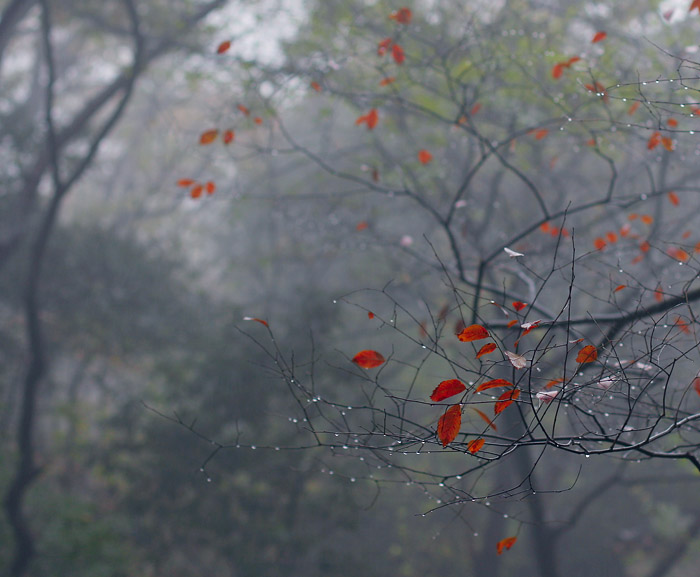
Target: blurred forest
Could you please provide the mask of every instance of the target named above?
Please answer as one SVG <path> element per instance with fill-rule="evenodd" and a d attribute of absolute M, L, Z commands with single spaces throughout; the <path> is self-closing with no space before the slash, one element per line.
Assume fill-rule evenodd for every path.
<path fill-rule="evenodd" d="M 686 0 L 615 1 L 163 0 L 4 0 L 0 5 L 0 416 L 0 573 L 18 576 L 351 576 L 486 575 L 675 577 L 689 575 L 700 558 L 700 501 L 697 497 L 698 395 L 695 280 L 700 272 L 697 186 L 700 4 Z M 504 413 L 483 451 L 451 450 L 434 438 L 439 414 L 427 399 L 439 380 L 486 374 L 453 335 L 474 322 L 505 332 L 513 320 L 540 322 L 609 351 L 596 376 L 579 367 L 552 398 L 523 386 L 527 416 L 569 403 L 587 432 L 599 428 L 600 451 L 572 424 L 568 452 L 550 452 L 532 433 L 550 413 L 508 445 L 506 432 L 521 425 Z M 390 359 L 379 378 L 350 362 L 361 349 L 378 349 Z M 607 375 L 617 346 L 637 360 L 634 370 L 612 380 Z M 543 383 L 556 378 L 567 360 L 543 363 Z M 517 372 L 506 361 L 487 366 L 506 379 Z M 501 555 L 495 544 L 513 534 L 519 541 Z M 363 440 L 380 429 L 392 446 Z M 510 335 L 497 348 L 524 351 Z M 610 440 L 612 430 L 636 435 L 631 441 Z M 676 384 L 637 396 L 657 381 Z M 625 382 L 624 411 L 613 398 Z M 547 341 L 545 352 L 574 354 Z M 657 441 L 655 419 L 667 427 Z"/>

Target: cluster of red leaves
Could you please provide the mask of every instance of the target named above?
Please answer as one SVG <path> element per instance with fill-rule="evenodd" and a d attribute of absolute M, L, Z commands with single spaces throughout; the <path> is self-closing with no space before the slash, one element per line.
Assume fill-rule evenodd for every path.
<path fill-rule="evenodd" d="M 212 195 L 216 189 L 216 184 L 212 181 L 208 181 L 204 183 L 201 183 L 192 179 L 186 178 L 177 181 L 177 186 L 190 189 L 190 197 L 196 199 L 201 198 L 206 191 L 206 195 Z"/>

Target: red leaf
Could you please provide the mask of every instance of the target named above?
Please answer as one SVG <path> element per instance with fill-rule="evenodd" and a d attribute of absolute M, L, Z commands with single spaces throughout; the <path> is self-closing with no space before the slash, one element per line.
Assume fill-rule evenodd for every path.
<path fill-rule="evenodd" d="M 238 110 L 244 114 L 245 116 L 249 116 L 251 114 L 250 113 L 249 109 L 245 106 L 241 104 L 240 104 L 238 105 L 237 106 Z"/>
<path fill-rule="evenodd" d="M 647 215 L 645 214 L 640 217 L 641 220 L 644 224 L 649 225 L 653 224 L 653 218 L 651 215 Z"/>
<path fill-rule="evenodd" d="M 667 121 L 667 125 L 671 127 L 677 127 L 678 125 L 678 121 L 674 118 L 669 118 Z"/>
<path fill-rule="evenodd" d="M 477 102 L 472 107 L 469 114 L 472 116 L 476 115 L 480 110 L 482 108 L 482 104 Z"/>
<path fill-rule="evenodd" d="M 377 52 L 378 56 L 384 56 L 389 48 L 392 44 L 394 39 L 390 38 L 385 38 L 385 39 L 379 42 Z"/>
<path fill-rule="evenodd" d="M 518 324 L 519 321 L 517 319 L 513 319 L 507 324 L 507 328 L 511 328 L 517 324 Z"/>
<path fill-rule="evenodd" d="M 695 9 L 697 9 L 700 14 L 700 0 L 693 0 L 693 1 L 690 6 L 689 11 L 689 13 L 693 11 Z"/>
<path fill-rule="evenodd" d="M 606 39 L 608 34 L 604 31 L 598 31 L 594 36 L 590 42 L 594 44 L 602 41 Z"/>
<path fill-rule="evenodd" d="M 490 336 L 487 330 L 483 326 L 476 324 L 470 326 L 463 329 L 457 336 L 460 341 L 465 342 L 469 342 L 484 339 Z"/>
<path fill-rule="evenodd" d="M 368 224 L 366 221 L 361 221 L 357 223 L 356 227 L 355 227 L 358 232 L 367 229 L 369 225 Z"/>
<path fill-rule="evenodd" d="M 635 111 L 636 112 L 640 105 L 640 102 L 636 101 L 638 102 L 634 102 L 629 108 L 627 112 L 628 115 L 634 115 Z"/>
<path fill-rule="evenodd" d="M 386 86 L 392 83 L 396 80 L 396 78 L 392 76 L 393 77 L 387 77 L 383 78 L 380 82 L 380 86 Z"/>
<path fill-rule="evenodd" d="M 206 192 L 208 195 L 212 195 L 215 191 L 216 190 L 216 186 L 214 182 L 213 181 L 210 181 L 206 182 L 205 187 Z"/>
<path fill-rule="evenodd" d="M 201 197 L 204 189 L 204 188 L 201 184 L 195 186 L 191 189 L 190 194 L 191 198 L 196 199 Z"/>
<path fill-rule="evenodd" d="M 378 114 L 377 110 L 373 108 L 368 113 L 357 118 L 355 122 L 356 125 L 366 124 L 369 131 L 371 130 L 376 126 L 378 122 Z"/>
<path fill-rule="evenodd" d="M 674 192 L 672 191 L 668 193 L 668 197 L 671 204 L 675 206 L 679 206 L 680 202 L 678 195 Z"/>
<path fill-rule="evenodd" d="M 541 140 L 545 138 L 548 134 L 548 129 L 543 128 L 535 131 L 535 139 L 537 140 Z"/>
<path fill-rule="evenodd" d="M 185 179 L 181 179 L 177 181 L 177 186 L 181 187 L 188 188 L 197 182 L 192 179 L 186 178 Z"/>
<path fill-rule="evenodd" d="M 575 57 L 571 57 L 566 63 L 567 68 L 568 67 L 577 62 L 581 60 L 581 58 L 577 56 L 573 56 Z"/>
<path fill-rule="evenodd" d="M 661 139 L 661 143 L 666 150 L 670 152 L 674 150 L 674 146 L 673 141 L 670 137 L 662 137 Z"/>
<path fill-rule="evenodd" d="M 374 318 L 375 316 L 374 312 L 368 311 L 367 315 L 370 320 Z"/>
<path fill-rule="evenodd" d="M 400 65 L 405 61 L 405 55 L 403 50 L 401 46 L 395 43 L 392 47 L 392 56 L 395 62 Z"/>
<path fill-rule="evenodd" d="M 259 318 L 251 317 L 246 316 L 242 319 L 245 321 L 254 321 L 259 323 L 269 328 L 269 324 L 264 320 Z"/>
<path fill-rule="evenodd" d="M 692 385 L 697 394 L 700 395 L 700 377 L 695 377 L 692 382 Z"/>
<path fill-rule="evenodd" d="M 423 149 L 418 152 L 418 158 L 420 162 L 424 165 L 428 164 L 432 161 L 433 157 L 431 153 L 428 151 L 424 149 Z"/>
<path fill-rule="evenodd" d="M 368 369 L 377 367 L 381 365 L 385 362 L 385 358 L 379 352 L 372 350 L 362 350 L 353 357 L 352 362 L 363 368 Z"/>
<path fill-rule="evenodd" d="M 512 536 L 502 540 L 497 543 L 497 554 L 500 555 L 502 554 L 504 550 L 508 550 L 514 545 L 517 540 L 517 536 Z"/>
<path fill-rule="evenodd" d="M 449 380 L 443 381 L 435 388 L 430 397 L 434 402 L 438 402 L 450 397 L 466 391 L 466 387 L 462 382 L 456 379 L 451 379 Z"/>
<path fill-rule="evenodd" d="M 470 441 L 467 446 L 467 450 L 472 454 L 475 454 L 482 448 L 485 443 L 485 439 L 481 438 Z"/>
<path fill-rule="evenodd" d="M 678 247 L 673 247 L 668 250 L 669 257 L 670 256 L 676 260 L 682 262 L 686 262 L 690 259 L 690 255 L 684 250 Z"/>
<path fill-rule="evenodd" d="M 476 408 L 472 407 L 473 410 L 486 422 L 489 427 L 496 431 L 498 430 L 496 425 L 491 421 L 487 415 L 480 410 Z"/>
<path fill-rule="evenodd" d="M 437 435 L 444 448 L 455 439 L 461 426 L 461 405 L 457 404 L 448 408 L 444 414 L 439 419 L 437 427 Z"/>
<path fill-rule="evenodd" d="M 222 54 L 228 51 L 231 46 L 231 41 L 226 40 L 220 43 L 217 49 L 217 54 Z"/>
<path fill-rule="evenodd" d="M 485 355 L 489 354 L 495 350 L 497 348 L 495 343 L 487 343 L 479 350 L 476 356 L 477 360 L 478 359 Z"/>
<path fill-rule="evenodd" d="M 664 296 L 661 285 L 659 284 L 656 289 L 654 293 L 654 297 L 656 301 L 660 303 L 661 302 L 663 301 Z"/>
<path fill-rule="evenodd" d="M 313 80 L 310 84 L 311 88 L 317 92 L 320 93 L 322 90 L 321 86 L 318 82 L 314 81 Z"/>
<path fill-rule="evenodd" d="M 200 135 L 199 141 L 200 145 L 207 145 L 213 142 L 217 138 L 219 131 L 216 129 L 212 129 L 204 132 Z"/>
<path fill-rule="evenodd" d="M 408 7 L 403 7 L 398 10 L 390 14 L 389 18 L 399 23 L 408 25 L 411 21 L 412 17 L 412 12 Z"/>
<path fill-rule="evenodd" d="M 613 244 L 617 242 L 618 240 L 617 234 L 611 231 L 607 233 L 606 232 L 606 237 L 609 243 Z"/>
<path fill-rule="evenodd" d="M 563 63 L 559 62 L 554 65 L 551 71 L 551 74 L 554 79 L 558 79 L 562 76 L 564 67 Z"/>
<path fill-rule="evenodd" d="M 579 352 L 576 358 L 576 362 L 583 364 L 594 362 L 598 357 L 598 353 L 596 347 L 592 345 L 587 345 Z"/>
<path fill-rule="evenodd" d="M 233 130 L 226 130 L 223 134 L 223 143 L 227 145 L 234 141 L 235 138 L 235 134 Z"/>
<path fill-rule="evenodd" d="M 606 241 L 602 238 L 598 237 L 594 239 L 594 246 L 596 250 L 603 250 L 607 245 Z"/>
<path fill-rule="evenodd" d="M 649 139 L 647 143 L 647 146 L 648 150 L 652 150 L 658 146 L 661 142 L 661 136 L 660 132 L 654 132 Z"/>
<path fill-rule="evenodd" d="M 500 396 L 494 407 L 494 412 L 497 416 L 510 405 L 519 397 L 520 393 L 520 389 L 514 389 L 510 391 L 507 391 Z"/>
<path fill-rule="evenodd" d="M 520 301 L 514 301 L 512 304 L 513 308 L 517 311 L 521 311 L 523 309 L 528 305 Z"/>
<path fill-rule="evenodd" d="M 628 285 L 620 284 L 622 285 L 618 285 L 614 290 L 615 293 L 620 291 L 626 288 L 627 286 Z"/>
<path fill-rule="evenodd" d="M 254 123 L 258 125 L 261 125 L 263 123 L 263 119 L 260 117 L 255 117 L 254 119 Z"/>
<path fill-rule="evenodd" d="M 514 387 L 513 383 L 510 382 L 504 379 L 497 379 L 491 380 L 483 383 L 477 387 L 476 392 L 480 392 L 486 390 L 498 387 Z"/>

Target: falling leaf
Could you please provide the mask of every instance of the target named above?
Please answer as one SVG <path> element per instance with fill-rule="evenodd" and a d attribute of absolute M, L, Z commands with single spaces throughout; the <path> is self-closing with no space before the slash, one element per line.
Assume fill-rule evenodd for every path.
<path fill-rule="evenodd" d="M 594 246 L 596 250 L 603 250 L 607 245 L 606 241 L 602 238 L 598 237 L 594 239 Z"/>
<path fill-rule="evenodd" d="M 628 108 L 627 113 L 629 116 L 634 115 L 634 114 L 638 109 L 640 105 L 640 101 L 636 101 Z"/>
<path fill-rule="evenodd" d="M 549 404 L 559 393 L 559 391 L 548 390 L 550 391 L 540 391 L 536 394 L 536 398 L 545 404 Z"/>
<path fill-rule="evenodd" d="M 461 426 L 461 405 L 457 404 L 448 408 L 444 414 L 439 419 L 437 427 L 437 432 L 438 438 L 442 444 L 443 448 L 445 447 L 455 439 Z"/>
<path fill-rule="evenodd" d="M 394 39 L 390 38 L 386 38 L 384 39 L 378 43 L 378 47 L 377 52 L 378 56 L 384 56 L 389 48 L 392 44 Z"/>
<path fill-rule="evenodd" d="M 484 339 L 490 336 L 487 330 L 483 326 L 476 324 L 470 326 L 463 329 L 457 336 L 460 341 L 465 342 L 469 342 Z"/>
<path fill-rule="evenodd" d="M 483 446 L 485 443 L 485 439 L 479 438 L 469 442 L 467 446 L 467 450 L 472 454 L 476 454 Z"/>
<path fill-rule="evenodd" d="M 514 545 L 517 540 L 517 537 L 513 536 L 502 540 L 497 543 L 497 554 L 500 555 L 502 554 L 504 550 L 508 550 Z"/>
<path fill-rule="evenodd" d="M 385 358 L 379 352 L 372 350 L 362 350 L 353 357 L 352 362 L 363 368 L 368 369 L 377 367 L 381 365 L 385 362 Z"/>
<path fill-rule="evenodd" d="M 233 130 L 227 130 L 223 133 L 223 137 L 222 137 L 224 144 L 228 145 L 229 144 L 234 141 L 235 137 L 235 134 Z"/>
<path fill-rule="evenodd" d="M 521 327 L 524 331 L 522 336 L 524 336 L 528 334 L 533 330 L 539 326 L 541 322 L 541 319 L 538 320 L 522 324 Z"/>
<path fill-rule="evenodd" d="M 355 122 L 356 125 L 365 124 L 367 125 L 368 130 L 372 130 L 376 126 L 378 122 L 378 114 L 377 110 L 373 107 L 368 113 L 357 118 Z"/>
<path fill-rule="evenodd" d="M 322 91 L 322 87 L 321 86 L 318 82 L 314 81 L 313 80 L 310 84 L 311 88 L 317 92 L 318 93 L 320 93 Z"/>
<path fill-rule="evenodd" d="M 524 369 L 527 365 L 527 361 L 525 357 L 509 351 L 505 351 L 505 354 L 512 365 L 514 367 L 517 369 Z"/>
<path fill-rule="evenodd" d="M 368 224 L 366 221 L 362 221 L 358 222 L 355 228 L 359 232 L 367 229 L 369 225 Z"/>
<path fill-rule="evenodd" d="M 251 317 L 246 316 L 242 319 L 245 321 L 254 321 L 259 323 L 269 328 L 269 324 L 266 321 L 259 318 Z"/>
<path fill-rule="evenodd" d="M 489 354 L 494 351 L 497 347 L 495 343 L 488 343 L 481 347 L 476 356 L 477 360 L 478 359 L 485 355 Z"/>
<path fill-rule="evenodd" d="M 485 413 L 478 409 L 472 406 L 472 410 L 474 410 L 487 425 L 495 431 L 497 432 L 498 430 L 496 425 L 489 418 Z"/>
<path fill-rule="evenodd" d="M 215 141 L 219 133 L 218 129 L 213 129 L 203 132 L 200 136 L 199 141 L 200 145 L 207 145 Z"/>
<path fill-rule="evenodd" d="M 399 23 L 408 25 L 411 21 L 412 17 L 412 12 L 408 7 L 403 7 L 398 10 L 390 14 L 389 18 Z"/>
<path fill-rule="evenodd" d="M 395 62 L 400 65 L 405 61 L 405 55 L 403 50 L 401 46 L 395 43 L 392 47 L 392 56 Z"/>
<path fill-rule="evenodd" d="M 241 104 L 239 104 L 238 106 L 237 104 L 237 109 L 246 116 L 248 116 L 251 114 L 250 113 L 249 109 L 245 106 Z"/>
<path fill-rule="evenodd" d="M 206 192 L 208 195 L 212 195 L 215 191 L 216 190 L 216 186 L 214 182 L 213 181 L 210 181 L 206 182 L 205 187 Z"/>
<path fill-rule="evenodd" d="M 505 248 L 503 249 L 510 258 L 514 258 L 526 256 L 523 253 L 517 252 L 507 247 L 503 247 Z"/>
<path fill-rule="evenodd" d="M 375 318 L 375 314 L 373 312 L 369 311 L 368 311 L 367 315 L 370 320 Z"/>
<path fill-rule="evenodd" d="M 622 285 L 618 285 L 614 290 L 615 294 L 616 293 L 626 288 L 627 286 L 628 285 L 620 284 Z"/>
<path fill-rule="evenodd" d="M 188 188 L 197 182 L 192 179 L 186 178 L 185 179 L 181 179 L 177 181 L 177 186 L 181 187 Z"/>
<path fill-rule="evenodd" d="M 602 41 L 606 39 L 608 34 L 604 31 L 598 31 L 594 36 L 590 42 L 594 44 Z"/>
<path fill-rule="evenodd" d="M 217 49 L 217 54 L 222 54 L 226 52 L 230 49 L 231 45 L 231 41 L 226 40 L 220 43 Z"/>
<path fill-rule="evenodd" d="M 441 382 L 433 391 L 429 398 L 435 402 L 439 402 L 445 399 L 461 393 L 466 390 L 466 386 L 460 381 L 456 379 L 449 379 Z"/>
<path fill-rule="evenodd" d="M 418 152 L 418 158 L 420 162 L 424 165 L 425 165 L 429 164 L 432 160 L 433 158 L 432 154 L 428 151 L 424 149 L 423 149 Z"/>
<path fill-rule="evenodd" d="M 576 362 L 583 364 L 594 362 L 598 357 L 598 353 L 596 347 L 592 345 L 587 345 L 579 352 L 576 358 Z"/>
<path fill-rule="evenodd" d="M 191 198 L 196 199 L 201 197 L 203 193 L 204 187 L 200 184 L 195 186 L 191 189 L 190 194 Z"/>
<path fill-rule="evenodd" d="M 672 191 L 668 193 L 668 198 L 671 204 L 675 206 L 679 206 L 680 202 L 678 195 L 674 192 Z"/>
<path fill-rule="evenodd" d="M 396 78 L 392 76 L 388 77 L 386 77 L 381 80 L 380 82 L 380 86 L 386 86 L 395 82 Z"/>
<path fill-rule="evenodd" d="M 515 401 L 520 395 L 520 389 L 512 389 L 514 390 L 507 391 L 499 396 L 498 400 L 495 404 L 494 409 L 495 416 L 499 414 Z"/>
<path fill-rule="evenodd" d="M 520 301 L 514 301 L 512 304 L 513 308 L 517 311 L 520 311 L 526 307 L 528 305 Z"/>
<path fill-rule="evenodd" d="M 485 382 L 478 386 L 476 390 L 477 393 L 494 388 L 501 387 L 514 387 L 514 384 L 504 379 L 499 378 Z"/>

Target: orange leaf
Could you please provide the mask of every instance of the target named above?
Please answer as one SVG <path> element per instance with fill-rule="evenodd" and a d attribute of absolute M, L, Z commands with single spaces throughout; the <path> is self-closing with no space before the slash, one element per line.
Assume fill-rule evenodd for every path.
<path fill-rule="evenodd" d="M 653 224 L 653 217 L 649 215 L 642 215 L 641 218 L 641 220 L 644 224 L 649 225 Z"/>
<path fill-rule="evenodd" d="M 671 138 L 667 137 L 661 137 L 661 142 L 664 148 L 669 152 L 674 150 L 674 146 L 673 141 Z"/>
<path fill-rule="evenodd" d="M 539 129 L 534 132 L 536 140 L 540 140 L 544 139 L 547 135 L 548 133 L 548 129 L 542 128 L 543 129 Z"/>
<path fill-rule="evenodd" d="M 231 46 L 231 42 L 227 40 L 220 43 L 217 49 L 217 54 L 222 54 L 228 51 Z"/>
<path fill-rule="evenodd" d="M 695 377 L 692 382 L 693 387 L 698 395 L 700 395 L 700 377 Z"/>
<path fill-rule="evenodd" d="M 217 138 L 219 131 L 216 129 L 212 129 L 204 132 L 200 135 L 200 139 L 199 141 L 200 145 L 207 145 L 213 142 Z"/>
<path fill-rule="evenodd" d="M 495 343 L 487 343 L 479 350 L 476 356 L 477 360 L 478 359 L 485 355 L 489 354 L 495 350 L 497 348 Z"/>
<path fill-rule="evenodd" d="M 238 106 L 237 104 L 237 109 L 241 112 L 246 116 L 248 116 L 251 114 L 250 113 L 249 109 L 245 106 L 241 104 L 239 104 Z"/>
<path fill-rule="evenodd" d="M 581 58 L 577 56 L 573 56 L 575 57 L 572 57 L 565 63 L 567 67 L 568 67 L 577 62 L 581 60 Z"/>
<path fill-rule="evenodd" d="M 700 14 L 700 0 L 693 0 L 689 9 L 689 13 L 693 11 L 695 9 L 697 9 Z"/>
<path fill-rule="evenodd" d="M 637 219 L 638 218 L 638 214 L 636 213 L 630 213 L 628 216 L 628 220 L 633 221 Z"/>
<path fill-rule="evenodd" d="M 177 181 L 177 186 L 181 187 L 188 188 L 197 182 L 192 179 L 186 178 L 185 179 L 181 179 Z"/>
<path fill-rule="evenodd" d="M 467 450 L 472 454 L 475 454 L 482 448 L 485 443 L 485 439 L 481 438 L 470 441 L 467 446 Z"/>
<path fill-rule="evenodd" d="M 264 320 L 259 318 L 251 317 L 246 316 L 242 319 L 245 321 L 254 321 L 259 323 L 269 328 L 269 324 Z"/>
<path fill-rule="evenodd" d="M 392 83 L 396 80 L 396 78 L 392 76 L 393 77 L 387 77 L 383 78 L 380 82 L 380 86 L 386 86 Z"/>
<path fill-rule="evenodd" d="M 368 311 L 367 315 L 370 320 L 374 318 L 375 316 L 374 312 Z"/>
<path fill-rule="evenodd" d="M 594 362 L 598 357 L 598 353 L 596 347 L 592 345 L 587 345 L 579 352 L 576 358 L 576 362 L 583 364 Z"/>
<path fill-rule="evenodd" d="M 202 196 L 202 195 L 204 188 L 201 184 L 195 186 L 191 189 L 190 194 L 191 198 L 196 199 Z"/>
<path fill-rule="evenodd" d="M 692 235 L 692 232 L 689 230 L 685 231 L 684 232 L 682 235 L 682 239 L 686 240 L 687 239 Z"/>
<path fill-rule="evenodd" d="M 357 118 L 355 122 L 356 125 L 365 124 L 367 125 L 368 130 L 372 130 L 376 126 L 378 122 L 378 114 L 377 110 L 373 108 L 368 113 Z"/>
<path fill-rule="evenodd" d="M 519 397 L 520 393 L 520 389 L 514 389 L 510 391 L 507 391 L 500 396 L 494 407 L 494 412 L 497 416 L 510 405 Z"/>
<path fill-rule="evenodd" d="M 457 404 L 448 408 L 444 414 L 439 419 L 437 427 L 437 435 L 444 448 L 455 439 L 461 426 L 461 405 Z"/>
<path fill-rule="evenodd" d="M 669 118 L 667 121 L 667 125 L 671 127 L 677 127 L 678 125 L 678 121 L 674 118 Z"/>
<path fill-rule="evenodd" d="M 405 61 L 405 55 L 403 50 L 401 46 L 395 43 L 392 47 L 392 56 L 395 62 L 400 65 Z"/>
<path fill-rule="evenodd" d="M 558 79 L 562 76 L 564 67 L 564 63 L 558 62 L 560 63 L 557 63 L 552 67 L 551 74 L 554 79 Z"/>
<path fill-rule="evenodd" d="M 318 82 L 314 81 L 313 80 L 310 84 L 311 88 L 317 92 L 319 93 L 322 91 L 322 87 L 321 86 Z"/>
<path fill-rule="evenodd" d="M 363 368 L 368 369 L 377 367 L 385 362 L 385 358 L 379 352 L 372 350 L 362 350 L 353 357 L 352 362 Z"/>
<path fill-rule="evenodd" d="M 456 379 L 451 379 L 449 380 L 443 381 L 435 388 L 430 397 L 435 403 L 463 392 L 466 390 L 466 386 L 460 381 Z"/>
<path fill-rule="evenodd" d="M 618 240 L 617 234 L 611 231 L 606 234 L 606 239 L 607 237 L 608 242 L 612 244 L 617 242 Z"/>
<path fill-rule="evenodd" d="M 486 422 L 489 427 L 496 431 L 498 430 L 496 425 L 491 421 L 487 415 L 480 410 L 476 408 L 472 407 L 473 410 Z"/>
<path fill-rule="evenodd" d="M 223 134 L 223 140 L 224 144 L 229 144 L 234 141 L 235 137 L 235 134 L 233 130 L 226 130 Z"/>
<path fill-rule="evenodd" d="M 550 226 L 551 226 L 548 222 L 544 222 L 539 227 L 542 232 L 546 232 L 545 233 L 550 231 Z"/>
<path fill-rule="evenodd" d="M 497 543 L 497 554 L 500 555 L 505 551 L 503 550 L 508 550 L 514 545 L 517 540 L 517 536 L 512 536 L 502 540 Z"/>
<path fill-rule="evenodd" d="M 594 36 L 590 42 L 594 44 L 602 41 L 606 39 L 607 35 L 608 34 L 604 31 L 598 31 Z"/>
<path fill-rule="evenodd" d="M 627 113 L 629 115 L 634 115 L 634 114 L 638 109 L 640 105 L 640 101 L 636 101 L 628 108 Z"/>
<path fill-rule="evenodd" d="M 213 181 L 210 181 L 206 182 L 205 187 L 206 192 L 208 195 L 212 195 L 215 191 L 216 190 L 216 186 L 214 182 Z"/>
<path fill-rule="evenodd" d="M 254 119 L 254 123 L 258 125 L 261 125 L 263 123 L 263 119 L 260 117 L 255 117 Z"/>
<path fill-rule="evenodd" d="M 598 250 L 603 250 L 607 245 L 606 241 L 602 238 L 598 237 L 594 239 L 594 247 Z"/>
<path fill-rule="evenodd" d="M 564 378 L 559 378 L 550 381 L 545 385 L 544 389 L 549 389 L 556 385 L 564 382 Z"/>
<path fill-rule="evenodd" d="M 510 382 L 504 379 L 497 379 L 491 380 L 483 383 L 477 387 L 476 392 L 481 392 L 492 388 L 503 387 L 514 387 L 513 383 Z"/>
<path fill-rule="evenodd" d="M 366 221 L 361 221 L 357 223 L 356 227 L 355 227 L 358 232 L 367 229 L 369 225 L 368 224 Z"/>
<path fill-rule="evenodd" d="M 622 285 L 618 285 L 614 290 L 614 292 L 618 292 L 626 288 L 627 286 L 628 285 L 620 284 Z"/>
<path fill-rule="evenodd" d="M 680 202 L 678 195 L 674 192 L 672 191 L 668 193 L 668 197 L 671 204 L 675 206 L 679 206 Z"/>
<path fill-rule="evenodd" d="M 643 253 L 647 253 L 650 249 L 650 243 L 647 241 L 645 241 L 640 244 L 640 249 Z"/>
<path fill-rule="evenodd" d="M 470 326 L 463 329 L 457 336 L 460 341 L 465 342 L 469 342 L 484 339 L 490 336 L 487 330 L 483 326 L 476 324 Z"/>
<path fill-rule="evenodd" d="M 411 21 L 412 17 L 412 12 L 409 8 L 403 7 L 398 10 L 390 14 L 389 18 L 399 23 L 408 25 Z"/>
<path fill-rule="evenodd" d="M 647 146 L 648 150 L 652 150 L 656 148 L 661 142 L 661 136 L 660 132 L 654 132 L 650 137 L 647 143 Z"/>
<path fill-rule="evenodd" d="M 517 324 L 518 324 L 519 321 L 517 319 L 513 319 L 515 320 L 511 320 L 507 325 L 507 328 L 511 328 Z"/>
<path fill-rule="evenodd" d="M 379 42 L 377 52 L 378 56 L 384 56 L 389 48 L 392 44 L 394 39 L 390 38 L 385 38 L 385 39 Z"/>
<path fill-rule="evenodd" d="M 421 163 L 425 165 L 430 163 L 431 162 L 433 158 L 432 154 L 428 151 L 424 149 L 423 149 L 418 152 L 418 158 Z"/>
<path fill-rule="evenodd" d="M 686 251 L 678 247 L 669 248 L 668 255 L 680 262 L 686 262 L 689 260 L 690 256 Z"/>

